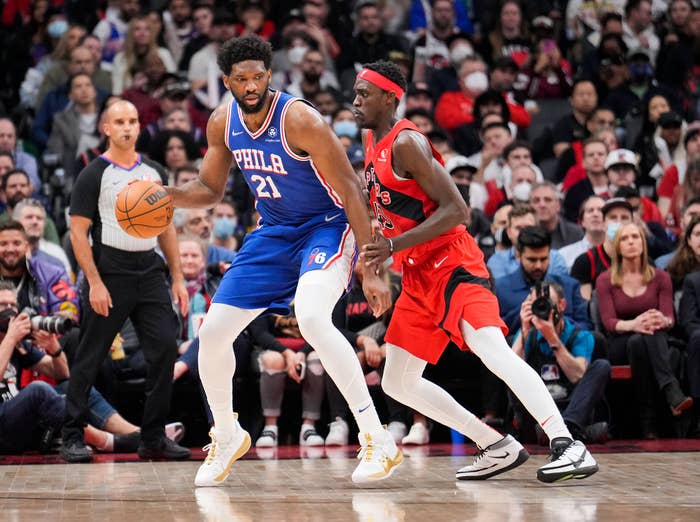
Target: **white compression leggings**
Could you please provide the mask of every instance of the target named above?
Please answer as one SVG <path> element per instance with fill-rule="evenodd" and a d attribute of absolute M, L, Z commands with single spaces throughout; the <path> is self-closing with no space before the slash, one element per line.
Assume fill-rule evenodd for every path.
<path fill-rule="evenodd" d="M 303 275 L 299 281 L 295 298 L 295 311 L 300 330 L 304 338 L 317 352 L 326 371 L 334 381 L 356 416 L 360 409 L 371 414 L 370 418 L 362 419 L 361 431 L 373 431 L 382 427 L 373 408 L 365 409 L 372 403 L 357 356 L 350 344 L 332 323 L 332 311 L 344 289 L 347 279 L 347 272 L 331 268 L 324 270 L 314 270 Z M 231 347 L 233 342 L 252 320 L 262 313 L 263 309 L 247 310 L 214 302 L 210 308 L 200 330 L 199 372 L 218 434 L 232 433 L 234 427 L 232 412 L 232 379 L 235 369 L 235 357 Z"/>
<path fill-rule="evenodd" d="M 459 404 L 453 397 L 440 387 L 422 377 L 427 363 L 397 346 L 387 344 L 387 358 L 382 383 L 384 391 L 398 401 L 449 427 L 461 432 L 477 443 L 479 447 L 484 448 L 500 440 L 503 436 L 492 429 Z M 546 424 L 542 427 L 549 437 L 570 436 L 554 402 L 539 376 L 526 362 L 515 354 L 508 345 L 500 329 L 496 327 L 486 327 L 476 330 L 462 319 L 462 332 L 469 347 L 482 361 L 487 368 L 504 381 L 538 422 Z"/>

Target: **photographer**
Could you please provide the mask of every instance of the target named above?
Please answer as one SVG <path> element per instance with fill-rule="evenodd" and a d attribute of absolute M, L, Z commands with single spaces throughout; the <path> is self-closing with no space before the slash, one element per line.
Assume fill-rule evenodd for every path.
<path fill-rule="evenodd" d="M 53 433 L 61 427 L 65 410 L 65 400 L 47 383 L 40 381 L 33 382 L 20 390 L 19 379 L 22 368 L 28 368 L 57 379 L 64 379 L 68 377 L 68 368 L 67 361 L 54 335 L 44 332 L 35 331 L 32 335 L 32 343 L 27 338 L 32 330 L 29 316 L 25 313 L 18 314 L 16 294 L 12 283 L 0 280 L 0 376 L 0 452 L 6 453 L 19 452 L 32 449 L 45 449 L 51 441 Z"/>
<path fill-rule="evenodd" d="M 519 265 L 519 269 L 505 276 L 495 279 L 495 292 L 498 299 L 501 315 L 511 333 L 520 327 L 519 309 L 521 304 L 531 292 L 533 286 L 544 279 L 546 275 L 561 285 L 563 289 L 566 304 L 564 314 L 570 318 L 577 326 L 590 329 L 591 325 L 588 317 L 587 304 L 581 295 L 579 283 L 574 279 L 566 275 L 553 274 L 550 270 L 551 236 L 546 230 L 538 226 L 526 226 L 520 231 L 517 241 L 516 255 Z"/>
<path fill-rule="evenodd" d="M 563 401 L 569 401 L 562 415 L 569 429 L 575 437 L 588 442 L 604 442 L 608 435 L 608 427 L 606 422 L 591 424 L 595 406 L 603 396 L 611 371 L 610 364 L 607 359 L 598 359 L 591 361 L 595 341 L 592 332 L 578 327 L 568 318 L 563 315 L 567 305 L 562 286 L 552 281 L 546 281 L 535 288 L 520 306 L 521 329 L 516 335 L 512 349 L 540 374 L 553 398 L 561 408 Z M 521 404 L 512 397 L 520 430 L 525 429 L 524 420 L 531 419 Z"/>

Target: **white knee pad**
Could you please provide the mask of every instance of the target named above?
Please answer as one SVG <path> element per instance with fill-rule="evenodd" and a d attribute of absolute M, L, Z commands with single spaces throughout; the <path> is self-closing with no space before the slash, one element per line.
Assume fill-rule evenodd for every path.
<path fill-rule="evenodd" d="M 334 270 L 333 265 L 327 270 L 315 270 L 304 274 L 299 281 L 295 298 L 295 313 L 302 336 L 316 349 L 314 343 L 329 327 L 333 327 L 332 322 L 332 312 L 345 287 L 347 280 L 342 280 L 340 270 Z"/>

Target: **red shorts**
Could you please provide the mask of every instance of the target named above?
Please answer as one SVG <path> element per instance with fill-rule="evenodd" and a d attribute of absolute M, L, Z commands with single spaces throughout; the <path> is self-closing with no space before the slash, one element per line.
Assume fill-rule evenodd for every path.
<path fill-rule="evenodd" d="M 497 298 L 488 287 L 489 274 L 480 251 L 470 234 L 463 233 L 427 252 L 417 260 L 408 255 L 404 257 L 402 291 L 395 305 L 393 314 L 385 337 L 385 341 L 402 348 L 419 358 L 433 364 L 437 362 L 450 340 L 463 350 L 468 349 L 460 328 L 460 320 L 464 319 L 475 329 L 487 326 L 499 326 L 506 336 L 508 329 L 500 317 Z"/>

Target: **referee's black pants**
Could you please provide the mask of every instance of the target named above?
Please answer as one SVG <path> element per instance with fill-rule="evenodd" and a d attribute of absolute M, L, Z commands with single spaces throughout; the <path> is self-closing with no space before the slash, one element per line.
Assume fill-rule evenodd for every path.
<path fill-rule="evenodd" d="M 111 296 L 113 305 L 107 317 L 96 314 L 90 305 L 88 283 L 84 283 L 81 289 L 82 310 L 80 340 L 71 369 L 71 376 L 67 394 L 66 417 L 63 429 L 63 443 L 82 439 L 88 411 L 87 399 L 90 388 L 94 383 L 101 365 L 108 353 L 115 337 L 122 327 L 127 317 L 130 317 L 136 329 L 147 365 L 146 396 L 141 431 L 141 438 L 145 445 L 154 445 L 165 435 L 164 428 L 170 405 L 174 362 L 177 356 L 176 332 L 178 328 L 176 316 L 172 306 L 165 275 L 166 266 L 162 258 L 153 251 L 139 252 L 129 252 L 101 246 L 96 258 L 96 264 L 101 277 Z"/>

